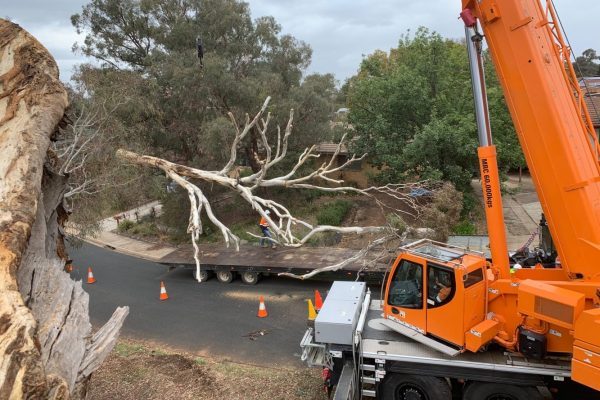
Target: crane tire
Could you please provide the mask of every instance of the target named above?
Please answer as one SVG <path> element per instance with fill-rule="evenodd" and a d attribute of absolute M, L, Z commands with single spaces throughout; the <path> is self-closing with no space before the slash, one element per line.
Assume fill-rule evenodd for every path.
<path fill-rule="evenodd" d="M 423 400 L 451 400 L 452 396 L 450 387 L 448 383 L 445 379 L 436 377 L 401 374 L 392 373 L 387 376 L 383 384 L 382 397 L 383 400 L 404 400 L 408 399 Z"/>
<path fill-rule="evenodd" d="M 509 400 L 543 400 L 542 396 L 537 389 L 533 387 L 521 386 L 497 383 L 474 382 L 467 385 L 466 389 L 463 396 L 463 400 L 494 400 L 498 399 Z"/>

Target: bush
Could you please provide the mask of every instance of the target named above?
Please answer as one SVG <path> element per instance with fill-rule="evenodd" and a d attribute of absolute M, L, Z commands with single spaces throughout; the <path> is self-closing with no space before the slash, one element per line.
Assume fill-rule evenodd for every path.
<path fill-rule="evenodd" d="M 117 224 L 118 226 L 117 231 L 121 233 L 129 231 L 135 224 L 136 223 L 132 221 L 126 219 Z"/>
<path fill-rule="evenodd" d="M 317 221 L 319 225 L 326 225 L 339 226 L 342 222 L 345 217 L 352 206 L 351 202 L 344 200 L 337 200 L 330 203 L 325 204 L 321 211 L 317 215 Z"/>
<path fill-rule="evenodd" d="M 455 225 L 453 229 L 453 233 L 460 235 L 473 235 L 476 233 L 476 229 L 475 225 L 471 222 L 467 220 L 462 220 L 456 225 Z"/>
<path fill-rule="evenodd" d="M 156 224 L 149 222 L 142 222 L 138 224 L 136 224 L 129 229 L 129 233 L 135 235 L 144 237 L 149 236 L 155 236 L 157 233 L 157 228 Z"/>
<path fill-rule="evenodd" d="M 421 217 L 424 227 L 433 229 L 435 233 L 434 239 L 442 242 L 446 241 L 453 227 L 457 225 L 459 221 L 462 208 L 463 194 L 455 189 L 454 185 L 449 182 L 445 182 L 440 189 L 435 191 L 432 201 L 421 209 Z"/>

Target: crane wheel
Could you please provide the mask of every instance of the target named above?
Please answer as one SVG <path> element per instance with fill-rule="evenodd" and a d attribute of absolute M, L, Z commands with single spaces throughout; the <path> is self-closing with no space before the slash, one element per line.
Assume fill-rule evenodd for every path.
<path fill-rule="evenodd" d="M 217 280 L 222 283 L 230 283 L 234 280 L 234 275 L 233 271 L 217 271 L 216 274 Z"/>
<path fill-rule="evenodd" d="M 451 388 L 445 379 L 441 378 L 426 376 L 422 376 L 403 374 L 389 374 L 386 378 L 385 383 L 380 386 L 383 387 L 382 398 L 386 400 L 452 400 Z"/>
<path fill-rule="evenodd" d="M 467 385 L 463 398 L 465 400 L 543 400 L 542 396 L 536 388 L 530 387 L 493 383 L 474 382 Z"/>

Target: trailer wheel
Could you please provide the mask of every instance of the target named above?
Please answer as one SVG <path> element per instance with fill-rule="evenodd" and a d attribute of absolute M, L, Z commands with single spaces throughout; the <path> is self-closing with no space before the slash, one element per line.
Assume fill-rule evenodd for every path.
<path fill-rule="evenodd" d="M 450 387 L 445 379 L 434 377 L 399 374 L 391 374 L 380 387 L 384 387 L 382 392 L 384 400 L 451 400 L 452 396 Z"/>
<path fill-rule="evenodd" d="M 542 396 L 536 388 L 532 387 L 525 387 L 505 384 L 493 383 L 474 382 L 468 385 L 464 393 L 463 400 L 543 400 Z"/>
<path fill-rule="evenodd" d="M 245 271 L 240 274 L 241 279 L 244 284 L 250 285 L 254 285 L 258 283 L 259 278 L 260 274 L 258 272 L 252 271 Z"/>
<path fill-rule="evenodd" d="M 200 282 L 204 282 L 208 280 L 211 276 L 211 271 L 203 269 L 201 269 L 199 273 L 200 277 Z M 193 270 L 193 276 L 195 280 L 196 278 L 196 272 L 197 271 Z"/>
<path fill-rule="evenodd" d="M 230 283 L 232 282 L 234 277 L 234 273 L 231 271 L 217 271 L 216 274 L 217 280 L 222 283 Z"/>

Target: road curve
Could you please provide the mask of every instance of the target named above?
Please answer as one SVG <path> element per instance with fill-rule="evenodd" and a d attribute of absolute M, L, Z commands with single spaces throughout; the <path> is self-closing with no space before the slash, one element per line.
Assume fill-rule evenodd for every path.
<path fill-rule="evenodd" d="M 305 300 L 312 297 L 316 288 L 324 294 L 330 284 L 326 282 L 302 281 L 274 277 L 264 278 L 255 286 L 247 286 L 236 280 L 229 284 L 222 284 L 213 279 L 201 284 L 194 281 L 191 270 L 177 269 L 170 271 L 162 265 L 120 254 L 88 244 L 69 250 L 74 266 L 72 278 L 85 280 L 88 267 L 92 267 L 97 283 L 84 285 L 84 289 L 90 294 L 90 315 L 95 328 L 107 321 L 117 306 L 126 305 L 130 306 L 130 313 L 123 327 L 122 336 L 162 343 L 170 347 L 204 355 L 260 365 L 281 366 L 299 366 L 299 342 L 306 328 L 307 307 Z M 262 319 L 256 318 L 259 295 L 264 295 L 269 317 Z M 159 301 L 160 280 L 164 281 L 169 297 L 167 301 Z M 261 330 L 268 332 L 263 336 L 255 336 L 253 341 L 248 335 Z"/>

